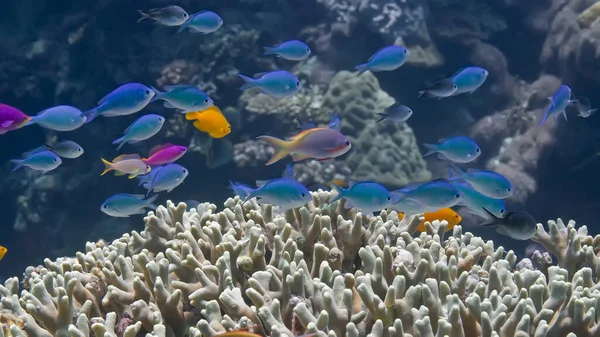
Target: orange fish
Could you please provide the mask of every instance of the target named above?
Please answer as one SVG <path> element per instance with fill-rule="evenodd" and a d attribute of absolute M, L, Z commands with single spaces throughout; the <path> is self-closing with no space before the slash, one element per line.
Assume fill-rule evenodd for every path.
<path fill-rule="evenodd" d="M 429 222 L 433 222 L 435 219 L 440 221 L 445 220 L 448 222 L 447 230 L 445 231 L 450 231 L 453 227 L 462 221 L 462 217 L 460 215 L 450 208 L 445 208 L 432 212 L 425 212 L 423 216 L 426 219 L 422 221 L 417 228 L 417 231 L 421 232 L 425 232 L 426 230 L 424 223 L 428 221 Z M 398 217 L 401 221 L 404 217 L 404 214 L 398 212 Z"/>
<path fill-rule="evenodd" d="M 208 133 L 212 138 L 222 138 L 231 133 L 231 126 L 219 108 L 213 105 L 213 106 L 201 111 L 186 113 L 186 120 L 194 120 L 193 124 L 199 131 Z"/>
<path fill-rule="evenodd" d="M 0 259 L 1 261 L 7 252 L 8 251 L 6 247 L 2 246 L 0 246 Z"/>

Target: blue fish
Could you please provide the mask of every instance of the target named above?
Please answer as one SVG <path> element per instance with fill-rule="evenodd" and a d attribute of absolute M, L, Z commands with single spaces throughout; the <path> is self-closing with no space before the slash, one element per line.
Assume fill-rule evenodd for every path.
<path fill-rule="evenodd" d="M 137 176 L 136 178 L 138 182 L 138 186 L 141 186 L 152 181 L 154 177 L 160 170 L 164 168 L 164 166 L 157 166 L 159 167 L 154 167 L 150 172 L 142 176 Z"/>
<path fill-rule="evenodd" d="M 466 67 L 459 70 L 451 77 L 453 81 L 457 87 L 456 91 L 451 95 L 454 96 L 464 93 L 472 93 L 482 85 L 483 85 L 489 73 L 486 69 L 479 67 Z"/>
<path fill-rule="evenodd" d="M 277 56 L 288 60 L 297 61 L 303 60 L 309 56 L 312 50 L 303 42 L 298 40 L 293 40 L 285 42 L 273 47 L 264 47 L 265 51 L 264 55 L 277 55 Z"/>
<path fill-rule="evenodd" d="M 312 196 L 306 187 L 296 180 L 287 178 L 277 178 L 269 181 L 260 186 L 260 182 L 257 182 L 258 188 L 252 190 L 243 201 L 246 201 L 252 198 L 259 198 L 261 203 L 270 204 L 277 206 L 279 206 L 281 213 L 291 209 L 303 206 L 312 200 Z"/>
<path fill-rule="evenodd" d="M 74 159 L 80 157 L 84 153 L 84 149 L 80 145 L 73 141 L 68 140 L 59 142 L 52 146 L 46 144 L 44 147 L 49 150 L 55 153 L 59 156 L 63 158 Z"/>
<path fill-rule="evenodd" d="M 371 214 L 376 211 L 380 211 L 391 205 L 393 201 L 391 192 L 381 184 L 373 182 L 357 182 L 350 185 L 349 189 L 344 189 L 334 184 L 330 185 L 338 194 L 328 203 L 332 203 L 345 197 L 346 201 L 345 206 L 349 208 L 355 207 L 366 214 Z"/>
<path fill-rule="evenodd" d="M 481 154 L 481 150 L 474 140 L 468 137 L 462 136 L 456 136 L 458 137 L 443 138 L 439 140 L 439 144 L 423 144 L 428 150 L 424 157 L 437 153 L 439 158 L 443 160 L 449 160 L 458 163 L 468 163 L 473 161 Z"/>
<path fill-rule="evenodd" d="M 15 164 L 13 171 L 15 171 L 24 166 L 28 167 L 37 171 L 41 171 L 42 174 L 53 170 L 59 166 L 62 162 L 61 158 L 53 152 L 46 149 L 46 148 L 42 146 L 30 151 L 23 154 L 24 159 L 11 159 L 10 161 Z"/>
<path fill-rule="evenodd" d="M 168 92 L 162 92 L 155 88 L 153 88 L 155 95 L 152 100 L 152 102 L 158 100 L 165 100 L 164 105 L 166 108 L 177 109 L 182 113 L 201 111 L 205 110 L 214 105 L 213 99 L 206 93 L 195 86 L 191 85 L 173 85 L 163 87 Z"/>
<path fill-rule="evenodd" d="M 442 179 L 437 179 L 435 180 L 423 183 L 411 183 L 406 187 L 392 192 L 399 200 L 398 202 L 405 198 L 409 199 L 425 207 L 430 208 L 426 210 L 446 208 L 454 206 L 463 200 L 463 194 L 454 186 L 450 183 Z"/>
<path fill-rule="evenodd" d="M 466 173 L 455 165 L 452 165 L 449 169 L 450 176 L 449 180 L 464 180 L 471 184 L 474 189 L 488 197 L 496 199 L 503 199 L 512 196 L 513 192 L 513 187 L 509 180 L 501 174 L 491 171 L 468 169 Z M 456 174 L 452 174 L 453 170 Z"/>
<path fill-rule="evenodd" d="M 375 122 L 378 123 L 386 119 L 390 120 L 394 122 L 399 123 L 405 122 L 412 116 L 413 112 L 410 108 L 405 105 L 400 104 L 396 103 L 386 109 L 384 113 L 377 113 L 381 117 Z"/>
<path fill-rule="evenodd" d="M 80 127 L 85 123 L 86 119 L 81 110 L 71 106 L 63 105 L 59 105 L 39 112 L 36 116 L 32 116 L 30 121 L 27 125 L 37 124 L 44 128 L 56 131 L 72 131 Z"/>
<path fill-rule="evenodd" d="M 486 212 L 481 208 L 484 208 L 498 217 L 503 217 L 506 210 L 506 207 L 503 199 L 495 199 L 485 196 L 474 189 L 469 183 L 457 181 L 450 181 L 451 184 L 459 190 L 463 197 L 458 206 L 465 206 L 473 213 L 485 218 L 487 218 Z"/>
<path fill-rule="evenodd" d="M 242 199 L 246 199 L 246 197 L 252 193 L 253 189 L 250 187 L 246 185 L 242 184 L 238 182 L 234 182 L 230 181 L 230 186 L 229 188 L 234 192 L 234 196 L 236 195 L 240 197 Z"/>
<path fill-rule="evenodd" d="M 550 105 L 545 111 L 541 121 L 540 121 L 539 125 L 543 125 L 551 115 L 555 115 L 554 116 L 555 121 L 561 113 L 564 117 L 567 122 L 566 109 L 568 105 L 574 101 L 571 100 L 571 96 L 572 92 L 570 87 L 566 85 L 561 85 L 552 97 L 548 98 L 550 101 Z"/>
<path fill-rule="evenodd" d="M 147 106 L 155 94 L 151 88 L 139 83 L 129 83 L 121 86 L 114 90 L 103 98 L 97 103 L 98 106 L 83 113 L 85 117 L 87 117 L 86 123 L 90 122 L 97 117 L 101 115 L 107 117 L 113 117 L 127 115 L 135 113 Z"/>
<path fill-rule="evenodd" d="M 237 75 L 240 77 L 246 82 L 241 86 L 240 90 L 245 90 L 253 88 L 257 88 L 260 92 L 276 98 L 287 97 L 292 95 L 298 91 L 301 87 L 301 82 L 296 76 L 289 72 L 281 70 L 269 72 L 258 73 L 253 76 L 256 78 L 250 78 L 241 74 Z"/>
<path fill-rule="evenodd" d="M 140 117 L 124 130 L 124 136 L 112 142 L 113 145 L 118 144 L 117 151 L 126 143 L 136 143 L 150 138 L 160 131 L 165 121 L 165 118 L 159 115 L 153 114 L 149 114 Z"/>
<path fill-rule="evenodd" d="M 222 18 L 216 13 L 211 11 L 204 10 L 194 14 L 190 16 L 188 20 L 179 27 L 178 33 L 188 28 L 190 33 L 197 33 L 208 34 L 213 32 L 217 30 L 222 26 L 223 22 Z"/>
<path fill-rule="evenodd" d="M 144 199 L 144 195 L 128 194 L 121 193 L 112 196 L 107 199 L 101 204 L 100 209 L 103 213 L 113 217 L 129 217 L 130 215 L 145 214 L 146 212 L 145 208 L 156 209 L 157 207 L 154 203 L 158 196 L 157 194 L 147 199 Z"/>
<path fill-rule="evenodd" d="M 148 190 L 147 194 L 151 192 L 157 193 L 162 191 L 166 191 L 168 193 L 181 184 L 189 174 L 188 170 L 180 165 L 176 164 L 168 164 L 163 167 L 158 172 L 154 174 L 151 181 L 148 181 L 143 184 L 143 187 Z"/>
<path fill-rule="evenodd" d="M 358 71 L 358 76 L 368 70 L 375 71 L 389 71 L 397 69 L 405 63 L 410 53 L 409 50 L 401 46 L 397 46 L 393 45 L 382 48 L 369 58 L 367 63 L 362 64 L 355 67 Z"/>

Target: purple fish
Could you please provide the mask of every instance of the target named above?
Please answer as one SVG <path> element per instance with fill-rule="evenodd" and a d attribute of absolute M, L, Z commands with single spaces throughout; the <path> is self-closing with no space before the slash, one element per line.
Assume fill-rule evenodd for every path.
<path fill-rule="evenodd" d="M 154 147 L 150 150 L 148 158 L 144 158 L 141 160 L 152 167 L 164 164 L 168 164 L 174 162 L 183 156 L 187 152 L 187 147 L 183 146 L 175 145 L 168 143 L 162 145 L 158 145 Z"/>
<path fill-rule="evenodd" d="M 18 129 L 26 125 L 31 119 L 31 118 L 16 108 L 0 103 L 0 135 L 8 132 L 14 130 Z"/>

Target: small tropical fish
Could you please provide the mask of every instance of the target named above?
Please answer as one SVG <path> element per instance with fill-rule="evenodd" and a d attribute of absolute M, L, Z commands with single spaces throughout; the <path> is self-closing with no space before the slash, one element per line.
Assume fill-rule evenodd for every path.
<path fill-rule="evenodd" d="M 580 96 L 579 97 L 578 95 L 576 103 L 577 101 L 578 116 L 585 118 L 589 117 L 595 113 L 598 109 L 591 109 L 591 104 L 588 98 Z"/>
<path fill-rule="evenodd" d="M 457 87 L 456 91 L 451 95 L 454 96 L 464 93 L 468 93 L 471 94 L 482 85 L 485 81 L 489 73 L 487 70 L 480 67 L 466 67 L 457 71 L 451 78 Z"/>
<path fill-rule="evenodd" d="M 382 113 L 377 114 L 380 115 L 380 119 L 375 122 L 378 123 L 386 119 L 390 120 L 394 122 L 401 123 L 406 121 L 412 116 L 413 112 L 410 108 L 405 105 L 402 105 L 398 103 L 395 103 L 389 107 Z"/>
<path fill-rule="evenodd" d="M 351 148 L 351 144 L 349 140 L 337 130 L 326 128 L 312 128 L 314 129 L 305 130 L 290 138 L 290 141 L 286 141 L 270 136 L 260 136 L 256 138 L 261 139 L 266 141 L 276 148 L 276 152 L 266 165 L 270 165 L 280 160 L 291 153 L 292 157 L 295 162 L 311 158 L 323 160 L 328 159 L 335 158 L 344 154 Z"/>
<path fill-rule="evenodd" d="M 152 148 L 148 154 L 148 158 L 142 158 L 142 161 L 149 165 L 153 167 L 174 162 L 183 156 L 187 151 L 187 147 L 183 146 L 166 143 L 167 144 L 158 145 Z"/>
<path fill-rule="evenodd" d="M 184 9 L 176 5 L 172 5 L 161 8 L 155 8 L 148 10 L 138 10 L 138 12 L 141 16 L 137 23 L 148 20 L 153 20 L 160 24 L 167 26 L 179 26 L 185 23 L 189 19 L 189 15 Z"/>
<path fill-rule="evenodd" d="M 486 222 L 480 225 L 484 227 L 491 226 L 497 226 L 496 231 L 501 234 L 508 236 L 516 240 L 528 240 L 534 235 L 537 230 L 537 223 L 533 216 L 526 212 L 507 212 L 501 217 L 496 216 L 496 215 L 484 208 L 483 209 L 488 217 Z"/>
<path fill-rule="evenodd" d="M 513 192 L 513 187 L 509 180 L 501 174 L 491 171 L 468 169 L 466 173 L 455 165 L 453 165 L 449 168 L 450 176 L 449 180 L 464 180 L 471 184 L 474 189 L 488 197 L 496 199 L 503 199 L 512 196 Z M 456 174 L 452 174 L 453 170 Z"/>
<path fill-rule="evenodd" d="M 168 164 L 161 168 L 157 173 L 153 175 L 152 180 L 144 183 L 143 187 L 148 190 L 147 194 L 151 192 L 158 193 L 164 191 L 168 193 L 181 184 L 189 174 L 188 170 L 180 165 L 176 164 Z"/>
<path fill-rule="evenodd" d="M 45 148 L 55 153 L 59 156 L 63 158 L 74 159 L 80 157 L 84 153 L 84 149 L 80 145 L 73 141 L 67 140 L 56 143 L 54 146 L 44 145 Z"/>
<path fill-rule="evenodd" d="M 2 260 L 7 252 L 8 252 L 8 249 L 6 247 L 2 246 L 0 246 L 0 260 Z"/>
<path fill-rule="evenodd" d="M 15 164 L 13 171 L 15 171 L 24 166 L 28 167 L 35 170 L 39 171 L 43 174 L 55 169 L 59 166 L 62 162 L 61 158 L 55 153 L 46 149 L 42 146 L 41 146 L 31 151 L 27 152 L 23 154 L 24 159 L 11 159 L 10 161 Z"/>
<path fill-rule="evenodd" d="M 237 75 L 242 78 L 246 82 L 240 88 L 240 90 L 245 90 L 253 88 L 257 88 L 261 92 L 267 95 L 277 98 L 287 97 L 292 95 L 298 91 L 301 87 L 301 83 L 297 77 L 291 73 L 283 70 L 268 72 L 254 74 L 254 79 L 241 74 Z"/>
<path fill-rule="evenodd" d="M 425 211 L 430 211 L 438 209 L 451 207 L 456 205 L 463 200 L 463 194 L 454 186 L 448 182 L 442 179 L 438 179 L 429 182 L 421 183 L 412 183 L 403 189 L 392 191 L 392 194 L 396 195 L 399 198 L 405 198 L 410 199 L 421 205 L 421 206 L 428 207 Z"/>
<path fill-rule="evenodd" d="M 252 193 L 253 189 L 250 187 L 246 185 L 236 182 L 229 181 L 230 185 L 230 189 L 234 192 L 234 195 L 238 195 L 241 199 L 245 199 L 246 197 Z"/>
<path fill-rule="evenodd" d="M 108 94 L 98 102 L 96 107 L 83 113 L 86 118 L 87 116 L 86 123 L 90 122 L 97 117 L 101 115 L 107 117 L 113 117 L 127 115 L 135 113 L 146 107 L 156 93 L 151 88 L 139 83 L 128 83 L 119 87 Z"/>
<path fill-rule="evenodd" d="M 506 207 L 503 199 L 495 199 L 486 196 L 474 189 L 469 183 L 457 181 L 450 181 L 451 184 L 458 189 L 463 196 L 462 200 L 457 205 L 467 207 L 471 213 L 478 215 L 482 217 L 486 217 L 486 215 L 482 208 L 486 208 L 494 214 L 499 217 L 503 216 L 506 211 Z"/>
<path fill-rule="evenodd" d="M 383 185 L 373 182 L 358 182 L 351 185 L 348 189 L 344 189 L 336 185 L 330 185 L 338 194 L 328 203 L 332 203 L 343 198 L 346 198 L 345 208 L 351 208 L 355 207 L 364 213 L 371 214 L 376 211 L 380 211 L 393 203 L 392 199 L 393 195 Z"/>
<path fill-rule="evenodd" d="M 119 156 L 114 159 L 112 163 L 102 158 L 101 159 L 105 165 L 105 169 L 101 175 L 104 175 L 112 170 L 116 170 L 115 175 L 118 176 L 129 174 L 129 179 L 132 179 L 139 175 L 143 175 L 147 174 L 151 171 L 151 167 L 142 161 L 138 154 L 125 154 Z"/>
<path fill-rule="evenodd" d="M 154 177 L 164 166 L 159 166 L 155 168 L 154 168 L 148 173 L 144 175 L 140 175 L 136 177 L 136 180 L 138 180 L 138 186 L 141 186 L 152 181 Z"/>
<path fill-rule="evenodd" d="M 369 58 L 367 63 L 362 64 L 355 67 L 358 71 L 358 76 L 368 70 L 375 71 L 389 71 L 397 69 L 405 63 L 407 58 L 410 54 L 409 50 L 401 46 L 392 45 L 382 48 Z"/>
<path fill-rule="evenodd" d="M 201 33 L 206 34 L 211 33 L 217 30 L 222 26 L 223 22 L 222 18 L 218 14 L 214 12 L 204 10 L 206 11 L 201 11 L 190 16 L 188 20 L 179 27 L 178 33 L 188 28 L 190 33 Z"/>
<path fill-rule="evenodd" d="M 306 58 L 311 54 L 311 50 L 304 42 L 297 40 L 292 40 L 280 44 L 276 46 L 272 47 L 264 47 L 265 51 L 264 55 L 276 55 L 279 57 L 289 60 L 298 61 L 302 60 Z"/>
<path fill-rule="evenodd" d="M 425 219 L 421 222 L 417 228 L 417 231 L 422 232 L 426 232 L 425 222 L 433 222 L 435 219 L 440 221 L 447 220 L 448 224 L 446 231 L 450 231 L 458 224 L 462 221 L 462 217 L 456 212 L 450 208 L 443 208 L 436 211 L 430 212 L 426 212 L 422 215 Z M 404 218 L 404 214 L 398 213 L 399 220 L 401 220 Z"/>
<path fill-rule="evenodd" d="M 570 87 L 566 85 L 561 85 L 552 97 L 548 98 L 550 100 L 550 104 L 545 111 L 541 121 L 539 125 L 543 125 L 551 115 L 555 115 L 554 116 L 555 121 L 561 113 L 564 117 L 567 122 L 566 109 L 568 105 L 574 101 L 571 100 L 571 96 L 572 92 Z"/>
<path fill-rule="evenodd" d="M 425 81 L 426 88 L 422 89 L 418 92 L 418 96 L 417 99 L 419 99 L 426 95 L 429 97 L 439 99 L 452 96 L 458 89 L 458 87 L 451 78 L 440 79 L 442 80 L 430 81 Z"/>
<path fill-rule="evenodd" d="M 167 92 L 162 92 L 155 88 L 152 88 L 156 94 L 152 99 L 152 101 L 161 100 L 165 100 L 164 105 L 166 108 L 177 109 L 182 113 L 204 110 L 212 106 L 214 103 L 213 99 L 207 94 L 196 86 L 179 84 L 181 85 L 175 85 L 165 86 L 164 88 Z"/>
<path fill-rule="evenodd" d="M 443 138 L 439 140 L 439 144 L 423 144 L 428 150 L 424 157 L 437 153 L 439 158 L 443 160 L 449 160 L 458 163 L 468 163 L 474 161 L 481 154 L 481 150 L 474 140 L 468 137 L 462 136 L 456 136 L 458 137 Z"/>
<path fill-rule="evenodd" d="M 26 125 L 31 119 L 31 117 L 26 115 L 18 109 L 8 105 L 0 103 L 0 135 L 5 133 L 11 131 L 18 129 Z"/>
<path fill-rule="evenodd" d="M 142 214 L 146 213 L 145 207 L 153 210 L 157 208 L 157 206 L 153 204 L 159 195 L 155 195 L 145 200 L 143 195 L 119 193 L 110 197 L 102 203 L 100 210 L 106 214 L 113 217 L 128 217 L 132 215 Z"/>
<path fill-rule="evenodd" d="M 190 112 L 186 114 L 186 120 L 194 120 L 193 126 L 200 131 L 208 133 L 212 138 L 222 138 L 228 135 L 231 131 L 231 125 L 218 107 L 214 105 L 202 111 Z"/>
<path fill-rule="evenodd" d="M 37 124 L 44 128 L 56 131 L 72 131 L 82 126 L 85 122 L 86 118 L 80 110 L 74 107 L 65 105 L 59 105 L 39 112 L 36 116 L 32 116 L 30 121 L 27 125 Z"/>
<path fill-rule="evenodd" d="M 150 138 L 160 131 L 165 121 L 165 118 L 159 115 L 153 114 L 149 114 L 140 117 L 124 130 L 124 136 L 112 142 L 113 145 L 118 144 L 117 151 L 126 143 L 136 143 Z"/>
<path fill-rule="evenodd" d="M 281 212 L 291 209 L 303 206 L 312 200 L 312 196 L 308 190 L 304 185 L 293 179 L 285 178 L 277 178 L 269 181 L 260 186 L 249 193 L 243 201 L 246 201 L 252 198 L 259 198 L 261 203 L 264 203 L 279 206 Z M 256 185 L 260 185 L 259 181 Z"/>

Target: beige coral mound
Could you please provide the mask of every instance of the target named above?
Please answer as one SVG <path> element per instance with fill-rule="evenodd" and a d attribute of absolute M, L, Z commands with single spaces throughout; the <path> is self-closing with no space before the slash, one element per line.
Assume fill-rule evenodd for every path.
<path fill-rule="evenodd" d="M 421 218 L 412 217 L 399 221 L 396 212 L 382 211 L 379 216 L 368 218 L 353 210 L 345 210 L 343 202 L 328 205 L 329 192 L 313 192 L 313 201 L 304 207 L 279 214 L 269 205 L 260 206 L 253 200 L 243 203 L 238 197 L 228 199 L 219 213 L 215 204 L 204 203 L 187 212 L 184 202 L 177 205 L 170 202 L 145 216 L 146 228 L 141 232 L 133 231 L 112 242 L 87 243 L 86 252 L 77 253 L 75 258 L 46 259 L 43 266 L 27 268 L 23 291 L 16 276 L 0 287 L 0 336 L 217 336 L 225 331 L 244 328 L 263 336 L 295 336 L 312 332 L 321 337 L 458 336 L 598 336 L 600 332 L 600 291 L 597 253 L 600 248 L 600 236 L 591 239 L 583 228 L 575 231 L 574 223 L 550 222 L 550 235 L 540 226 L 536 239 L 543 243 L 555 240 L 562 242 L 551 250 L 568 269 L 554 266 L 546 270 L 516 269 L 517 256 L 456 226 L 449 238 L 444 238 L 447 222 L 426 223 L 427 232 L 414 235 Z"/>

